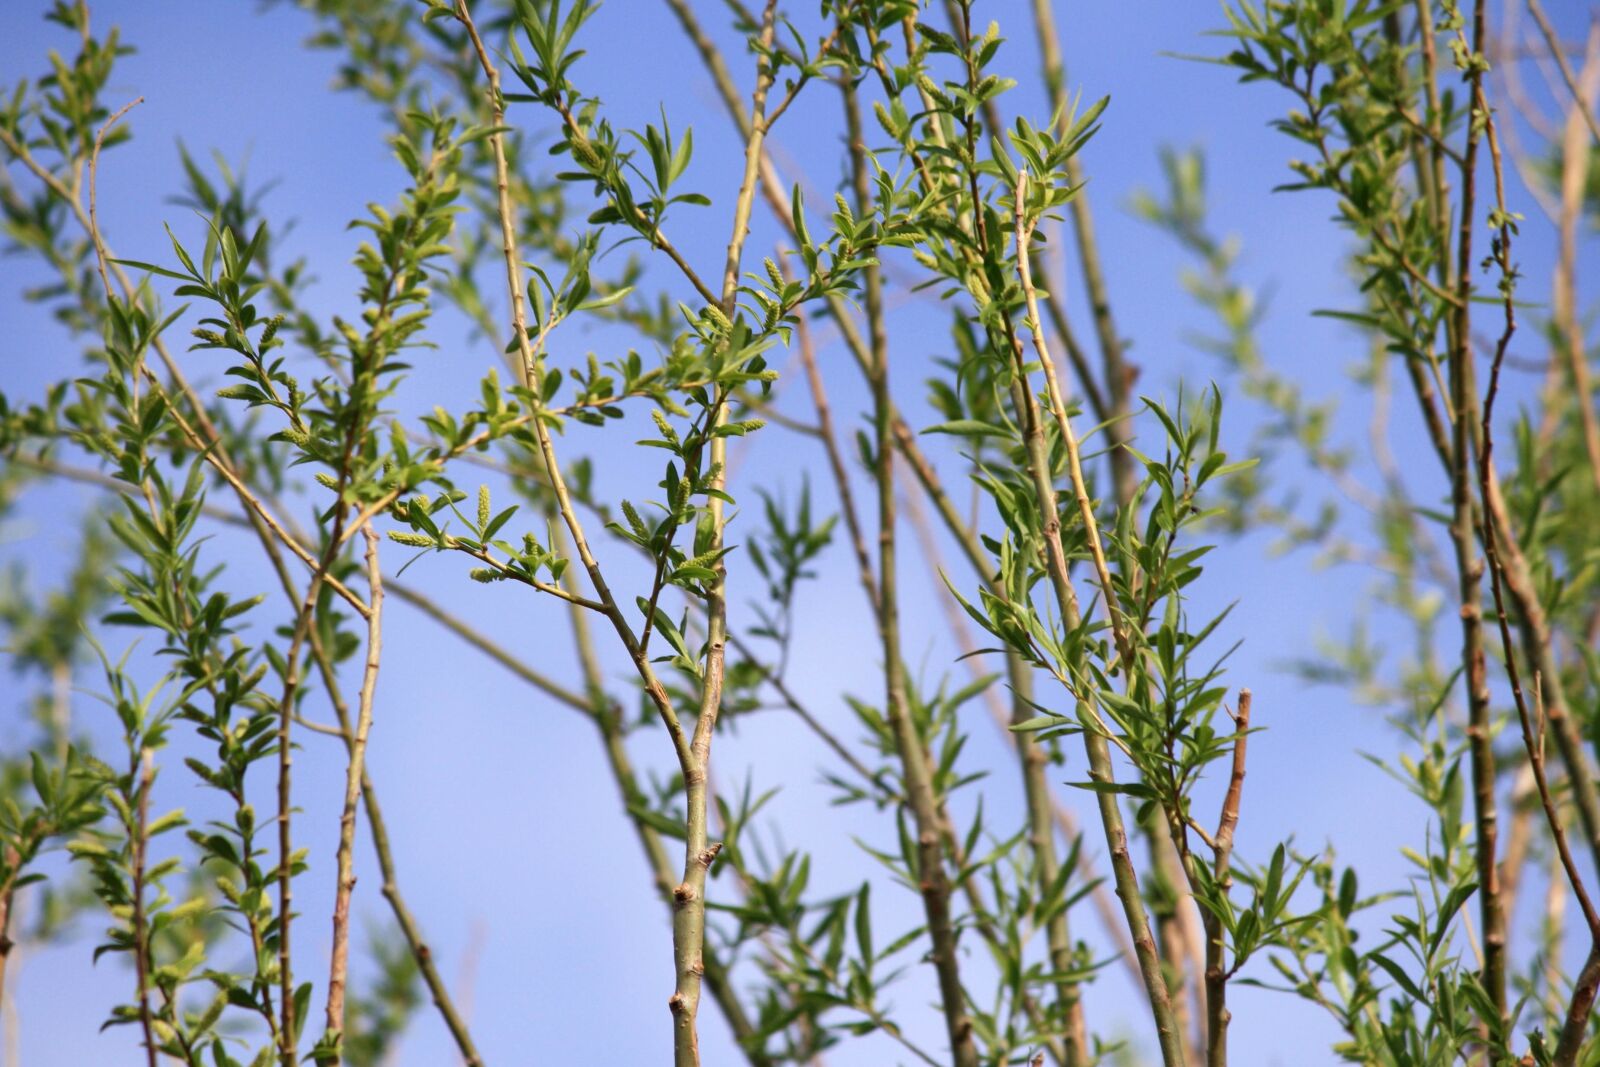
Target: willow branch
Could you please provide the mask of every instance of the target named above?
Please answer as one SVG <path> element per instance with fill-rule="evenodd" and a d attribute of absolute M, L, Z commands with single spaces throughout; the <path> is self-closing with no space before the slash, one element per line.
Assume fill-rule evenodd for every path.
<path fill-rule="evenodd" d="M 1558 1067 L 1571 1067 L 1576 1061 L 1587 1033 L 1590 1015 L 1600 984 L 1600 968 L 1594 965 L 1600 950 L 1600 915 L 1590 897 L 1572 854 L 1558 806 L 1552 796 L 1544 766 L 1542 730 L 1535 727 L 1523 688 L 1503 591 L 1503 566 L 1499 559 L 1493 522 L 1485 522 L 1483 533 L 1485 551 L 1506 669 L 1517 711 L 1524 744 L 1561 865 L 1591 935 L 1591 956 L 1574 986 L 1568 1013 L 1552 1062 Z M 1493 414 L 1507 347 L 1515 331 L 1514 269 L 1511 260 L 1511 221 L 1506 214 L 1503 167 L 1494 123 L 1480 81 L 1474 82 L 1474 103 L 1484 114 L 1484 137 L 1492 156 L 1499 232 L 1493 256 L 1500 270 L 1504 324 L 1495 351 L 1479 423 L 1478 478 L 1485 507 L 1493 507 L 1490 486 L 1493 463 Z M 1486 971 L 1489 945 L 1486 931 L 1485 941 Z M 1477 15 L 1481 35 L 1482 3 Z"/>
<path fill-rule="evenodd" d="M 1468 698 L 1468 735 L 1475 818 L 1479 914 L 1484 944 L 1483 986 L 1499 1013 L 1504 1016 L 1506 971 L 1505 921 L 1499 892 L 1497 852 L 1498 829 L 1495 759 L 1489 734 L 1491 709 L 1482 631 L 1481 579 L 1484 565 L 1478 560 L 1472 482 L 1475 421 L 1470 414 L 1478 409 L 1471 342 L 1471 310 L 1474 229 L 1476 225 L 1476 169 L 1481 139 L 1477 120 L 1469 124 L 1461 171 L 1461 199 L 1458 219 L 1456 281 L 1459 303 L 1455 306 L 1451 334 L 1450 383 L 1452 406 L 1456 416 L 1451 433 L 1451 539 L 1455 551 L 1462 636 L 1462 663 Z M 1473 106 L 1484 122 L 1490 119 L 1482 87 L 1482 72 L 1469 74 Z M 1472 51 L 1482 51 L 1486 21 L 1484 0 L 1474 5 Z"/>
<path fill-rule="evenodd" d="M 859 580 L 876 617 L 879 613 L 877 582 L 870 553 L 855 500 L 848 469 L 838 444 L 826 390 L 818 365 L 809 325 L 803 315 L 796 323 L 797 346 L 807 379 L 817 417 L 819 434 L 835 484 Z"/>
<path fill-rule="evenodd" d="M 645 854 L 655 888 L 662 902 L 672 907 L 676 882 L 672 864 L 658 831 L 644 817 L 650 802 L 641 786 L 626 747 L 622 708 L 606 692 L 603 674 L 589 627 L 589 617 L 575 606 L 570 611 L 571 630 L 588 697 L 578 708 L 589 714 L 600 733 L 607 761 L 624 807 Z M 704 980 L 750 1067 L 774 1067 L 773 1062 L 763 1051 L 755 1026 L 750 1020 L 729 975 L 728 967 L 712 944 L 703 946 Z M 555 528 L 553 547 L 564 548 L 561 529 Z M 576 583 L 575 574 L 569 569 L 562 579 L 573 587 Z"/>
<path fill-rule="evenodd" d="M 1021 172 L 1017 184 L 1014 222 L 1019 273 L 1028 312 L 1028 324 L 1036 353 L 1043 367 L 1052 413 L 1067 454 L 1068 468 L 1076 504 L 1084 525 L 1096 576 L 1100 585 L 1107 617 L 1124 671 L 1131 672 L 1135 666 L 1125 618 L 1121 618 L 1119 597 L 1112 579 L 1082 465 L 1079 443 L 1071 424 L 1055 367 L 1043 329 L 1037 293 L 1032 277 L 1029 251 L 1032 232 L 1024 215 L 1028 182 L 1027 172 Z"/>
<path fill-rule="evenodd" d="M 1235 724 L 1235 735 L 1231 774 L 1213 841 L 1212 881 L 1217 891 L 1225 897 L 1231 887 L 1230 864 L 1235 833 L 1239 819 L 1242 789 L 1245 778 L 1252 698 L 1251 690 L 1245 689 L 1239 692 Z M 1220 916 L 1204 911 L 1202 917 L 1207 939 L 1204 978 L 1206 989 L 1207 1024 L 1207 1067 L 1226 1067 L 1228 1060 L 1227 1031 L 1232 1016 L 1226 1005 L 1226 990 L 1231 971 L 1226 967 L 1224 931 Z"/>
<path fill-rule="evenodd" d="M 506 121 L 499 72 L 485 48 L 472 18 L 467 0 L 458 0 L 455 14 L 467 32 L 487 82 L 487 92 L 495 132 L 488 137 L 496 173 L 497 205 L 514 336 L 520 360 L 523 383 L 535 397 L 542 395 L 539 358 L 529 336 L 515 226 L 515 210 L 512 200 L 502 131 Z M 681 765 L 687 767 L 690 756 L 687 738 L 670 698 L 617 605 L 597 559 L 592 553 L 559 464 L 547 423 L 536 416 L 530 420 L 549 484 L 564 523 L 606 615 L 620 638 L 644 684 L 645 690 L 665 725 Z"/>
<path fill-rule="evenodd" d="M 1600 146 L 1600 123 L 1587 101 L 1587 96 L 1582 90 L 1566 57 L 1562 43 L 1548 19 L 1539 0 L 1527 0 L 1528 11 L 1534 19 L 1565 84 L 1573 99 L 1573 104 L 1596 143 Z"/>
<path fill-rule="evenodd" d="M 1136 488 L 1137 476 L 1131 454 L 1124 447 L 1131 438 L 1128 420 L 1130 391 L 1136 372 L 1128 366 L 1112 310 L 1092 214 L 1085 189 L 1082 165 L 1075 156 L 1069 156 L 1064 164 L 1068 185 L 1079 189 L 1069 204 L 1080 267 L 1101 354 L 1107 397 L 1102 415 L 1090 385 L 1093 379 L 1080 369 L 1080 378 L 1086 382 L 1086 392 L 1100 422 L 1106 422 L 1110 442 L 1109 459 L 1119 504 L 1128 502 Z M 1044 77 L 1055 122 L 1063 132 L 1072 119 L 1065 72 L 1051 0 L 1032 0 L 1034 23 Z M 1063 332 L 1063 337 L 1070 346 L 1070 333 Z"/>
<path fill-rule="evenodd" d="M 1097 801 L 1112 863 L 1113 874 L 1140 969 L 1166 1067 L 1181 1067 L 1185 1062 L 1184 1037 L 1158 956 L 1115 794 L 1097 790 Z M 1046 564 L 1062 616 L 1069 628 L 1077 625 L 1081 615 L 1061 540 L 1059 512 L 1038 405 L 1028 385 L 1021 341 L 1011 337 L 1018 382 L 1013 391 L 1022 418 L 1030 469 L 1046 547 Z M 1050 397 L 1063 440 L 1067 442 L 1074 492 L 1087 530 L 1123 670 L 1131 673 L 1133 662 L 1098 535 L 1098 523 L 1085 489 L 1075 441 L 1057 385 L 1051 383 Z M 1034 343 L 1047 370 L 1053 367 L 1038 318 L 1038 303 L 1028 270 L 1027 234 L 1024 216 L 1025 181 L 1018 186 L 1015 224 L 1019 271 L 1027 300 Z M 1094 724 L 1086 722 L 1083 733 L 1091 780 L 1108 785 L 1115 781 L 1106 735 Z"/>
<path fill-rule="evenodd" d="M 1564 341 L 1591 478 L 1600 490 L 1600 418 L 1595 411 L 1593 386 L 1577 299 L 1577 226 L 1583 211 L 1591 155 L 1584 137 L 1585 120 L 1593 129 L 1594 117 L 1589 105 L 1600 85 L 1600 23 L 1591 24 L 1585 66 L 1578 82 L 1569 82 L 1574 93 L 1560 146 L 1560 180 L 1561 202 L 1558 229 L 1558 258 L 1552 294 L 1552 311 L 1556 326 Z M 1530 0 L 1530 10 L 1537 11 L 1537 0 Z"/>
<path fill-rule="evenodd" d="M 330 973 L 326 1004 L 326 1028 L 334 1049 L 329 1062 L 338 1067 L 345 1024 L 345 1003 L 348 974 L 348 940 L 350 903 L 356 879 L 354 869 L 354 846 L 358 805 L 365 768 L 367 744 L 372 720 L 374 699 L 382 651 L 382 604 L 384 592 L 378 549 L 379 537 L 367 524 L 361 528 L 366 544 L 365 556 L 370 608 L 364 673 L 358 701 L 357 721 L 350 742 L 336 862 L 336 884 Z"/>

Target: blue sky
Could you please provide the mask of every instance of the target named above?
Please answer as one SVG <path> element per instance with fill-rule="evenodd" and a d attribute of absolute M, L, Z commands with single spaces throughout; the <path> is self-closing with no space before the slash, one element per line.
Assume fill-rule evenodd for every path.
<path fill-rule="evenodd" d="M 491 1063 L 647 1063 L 665 1056 L 671 936 L 588 723 L 534 693 L 400 603 L 393 605 L 370 764 L 395 834 L 401 880 L 453 984 L 467 985 L 475 1035 Z M 1351 444 L 1363 445 L 1366 411 L 1346 376 L 1363 342 L 1313 310 L 1352 304 L 1328 199 L 1272 194 L 1293 147 L 1265 126 L 1283 101 L 1270 89 L 1237 86 L 1228 71 L 1173 56 L 1218 51 L 1216 5 L 1156 1 L 1060 6 L 1069 81 L 1088 98 L 1111 95 L 1103 127 L 1084 156 L 1118 317 L 1142 372 L 1139 391 L 1164 396 L 1219 374 L 1216 362 L 1185 339 L 1211 326 L 1176 281 L 1185 257 L 1125 208 L 1135 189 L 1160 186 L 1159 146 L 1207 149 L 1213 226 L 1242 240 L 1242 278 L 1273 295 L 1261 346 L 1312 395 L 1346 397 Z M 139 51 L 118 64 L 106 101 L 147 98 L 130 118 L 136 138 L 103 160 L 100 216 L 119 255 L 160 262 L 167 254 L 162 221 L 191 236 L 201 224 L 167 199 L 182 185 L 176 143 L 247 164 L 252 180 L 278 182 L 265 202 L 269 217 L 296 220 L 287 246 L 315 264 L 311 308 L 325 317 L 354 307 L 351 219 L 400 193 L 404 174 L 384 147 L 381 115 L 359 98 L 330 91 L 336 57 L 302 46 L 314 23 L 292 7 L 180 0 L 96 2 L 96 25 L 116 23 Z M 1344 636 L 1372 587 L 1368 573 L 1317 569 L 1308 555 L 1271 556 L 1261 535 L 1223 546 L 1198 593 L 1197 611 L 1237 601 L 1227 639 L 1243 641 L 1228 681 L 1255 689 L 1257 724 L 1239 848 L 1250 857 L 1290 834 L 1307 849 L 1332 841 L 1374 887 L 1403 877 L 1397 846 L 1421 840 L 1426 813 L 1358 753 L 1390 744 L 1379 713 L 1290 677 L 1283 664 L 1313 654 L 1319 635 Z M 708 80 L 665 6 L 648 0 L 610 0 L 590 25 L 578 79 L 623 127 L 654 121 L 664 102 L 676 127 L 695 125 L 697 157 L 685 183 L 717 204 L 680 223 L 675 237 L 694 262 L 719 263 L 738 147 Z M 892 841 L 893 823 L 829 805 L 817 771 L 828 756 L 792 718 L 773 711 L 745 720 L 717 748 L 718 781 L 784 786 L 771 810 L 787 839 L 818 850 L 817 888 L 848 888 L 873 868 L 849 840 Z M 88 939 L 28 956 L 16 976 L 24 1062 L 34 1067 L 127 1062 L 128 1034 L 95 1030 L 129 979 L 110 961 L 90 968 Z M 876 697 L 879 676 L 871 628 L 843 546 L 837 546 L 802 599 L 791 682 L 836 731 L 855 736 L 843 692 Z M 407 575 L 563 681 L 577 678 L 564 615 L 555 605 L 468 583 L 450 560 L 423 560 Z M 75 373 L 79 350 L 18 290 L 42 277 L 33 263 L 0 259 L 0 376 L 10 397 L 36 398 L 45 382 Z M 298 766 L 314 864 L 297 895 L 307 970 L 320 971 L 341 765 L 330 746 L 310 738 Z M 1240 990 L 1235 1011 L 1236 1063 L 1325 1064 L 1333 1029 L 1298 1001 Z M 447 314 L 397 405 L 407 413 L 466 400 L 496 356 Z M 831 100 L 819 92 L 799 102 L 776 132 L 778 165 L 826 198 L 835 186 L 840 127 Z M 72 517 L 94 498 L 73 489 L 39 488 L 0 532 L 0 559 L 44 568 L 72 547 Z M 805 476 L 822 492 L 829 478 L 814 445 L 774 428 L 755 436 L 739 459 L 734 491 L 796 494 Z M 915 557 L 904 562 L 906 655 L 931 680 L 965 677 L 942 623 L 939 588 Z M 917 419 L 921 361 L 948 351 L 946 313 L 920 298 L 895 305 L 890 322 L 902 392 Z M 74 43 L 43 19 L 43 0 L 0 4 L 0 77 L 8 83 L 41 70 L 44 49 Z M 1018 818 L 1022 803 L 1002 742 L 974 705 L 972 764 L 993 768 L 987 810 L 998 826 Z M 1008 107 L 1045 117 L 1024 5 L 988 4 L 1012 40 L 1001 59 L 1024 83 Z M 1088 993 L 1089 1011 L 1111 1035 L 1121 1021 L 1145 1030 L 1135 993 L 1116 968 Z M 239 589 L 266 588 L 249 543 L 221 529 L 208 549 Z M 838 418 L 856 423 L 867 401 L 840 347 L 822 353 Z M 451 1063 L 447 1035 L 425 1008 L 401 1048 L 404 1065 Z M 938 1041 L 927 980 L 918 975 L 892 994 L 911 1032 Z M 602 493 L 644 484 L 627 450 L 597 450 Z M 892 932 L 919 922 L 914 895 L 877 892 L 878 929 Z M 1551 250 L 1537 225 L 1518 249 L 1534 296 L 1544 290 Z M 363 853 L 357 912 L 375 923 L 385 916 L 374 870 Z M 834 1067 L 890 1063 L 888 1046 L 868 1042 L 827 1057 Z M 579 328 L 557 346 L 573 362 L 620 339 Z M 733 1062 L 714 1007 L 704 1012 L 708 1064 Z M 163 780 L 168 805 L 204 804 L 180 767 Z M 1226 436 L 1243 445 L 1261 412 L 1236 400 Z M 665 770 L 659 736 L 636 737 L 635 759 Z M 1416 427 L 1402 415 L 1395 431 L 1400 455 L 1419 455 Z M 75 705 L 85 731 L 103 734 L 99 708 L 85 695 Z M 777 240 L 771 221 L 758 215 L 750 249 L 761 255 Z M 194 353 L 187 364 L 200 382 L 218 386 L 217 367 Z M 577 431 L 563 443 L 570 456 L 595 444 Z M 734 69 L 747 78 L 743 53 L 723 34 Z M 717 25 L 723 6 L 704 0 L 703 18 Z M 0 705 L 9 716 L 23 703 L 20 688 Z M 606 663 L 621 688 L 625 664 L 613 656 Z M 1086 816 L 1091 805 L 1068 790 L 1067 801 Z M 787 404 L 803 415 L 803 389 Z M 1089 911 L 1077 922 L 1094 939 Z"/>

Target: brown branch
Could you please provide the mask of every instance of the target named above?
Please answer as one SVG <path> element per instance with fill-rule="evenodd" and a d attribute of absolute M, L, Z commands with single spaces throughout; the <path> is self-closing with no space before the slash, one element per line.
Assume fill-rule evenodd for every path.
<path fill-rule="evenodd" d="M 1584 68 L 1578 83 L 1569 83 L 1576 97 L 1568 112 L 1560 152 L 1561 166 L 1560 179 L 1561 201 L 1558 229 L 1558 258 L 1552 293 L 1552 314 L 1565 346 L 1591 478 L 1600 490 L 1600 417 L 1596 413 L 1584 333 L 1577 304 L 1577 226 L 1584 209 L 1584 197 L 1591 153 L 1584 137 L 1584 121 L 1595 122 L 1588 105 L 1600 87 L 1600 21 L 1591 25 Z M 1530 10 L 1537 11 L 1537 0 L 1530 0 Z"/>
<path fill-rule="evenodd" d="M 378 550 L 379 538 L 368 524 L 361 529 L 366 543 L 365 555 L 371 612 L 368 618 L 367 650 L 355 728 L 350 741 L 336 862 L 336 882 L 330 974 L 326 1005 L 327 1038 L 335 1049 L 328 1062 L 335 1067 L 340 1063 L 345 1020 L 345 999 L 348 974 L 348 935 L 350 902 L 356 880 L 353 855 L 358 805 L 365 768 L 367 744 L 373 715 L 373 706 L 382 650 L 382 604 L 384 593 Z"/>
<path fill-rule="evenodd" d="M 659 833 L 640 814 L 650 806 L 626 749 L 622 709 L 606 693 L 603 676 L 588 625 L 588 615 L 574 606 L 570 613 L 574 643 L 589 697 L 580 709 L 589 712 L 599 731 L 608 763 L 622 803 L 647 858 L 653 882 L 661 900 L 670 908 L 674 903 L 675 872 Z M 703 946 L 704 980 L 747 1061 L 754 1067 L 773 1067 L 773 1061 L 762 1051 L 753 1025 L 731 980 L 727 966 L 712 944 Z M 575 587 L 576 575 L 569 568 L 562 580 Z M 553 546 L 562 546 L 562 531 L 556 526 Z"/>
<path fill-rule="evenodd" d="M 1231 885 L 1230 866 L 1235 831 L 1239 820 L 1242 789 L 1246 773 L 1247 750 L 1252 700 L 1251 690 L 1243 689 L 1238 696 L 1231 775 L 1212 845 L 1214 853 L 1212 879 L 1217 892 L 1226 897 Z M 1228 1059 L 1227 1032 L 1232 1016 L 1226 1005 L 1226 990 L 1231 971 L 1226 967 L 1223 925 L 1220 916 L 1203 909 L 1202 915 L 1206 936 L 1206 962 L 1204 974 L 1207 1016 L 1206 1029 L 1208 1067 L 1226 1067 Z"/>
<path fill-rule="evenodd" d="M 1566 703 L 1548 621 L 1533 571 L 1520 547 L 1499 489 L 1497 476 L 1492 466 L 1489 472 L 1488 516 L 1498 537 L 1504 580 L 1517 613 L 1525 656 L 1542 677 L 1550 728 L 1572 783 L 1574 800 L 1597 867 L 1600 871 L 1600 801 L 1584 745 Z M 1454 480 L 1453 448 L 1446 418 L 1440 411 L 1432 385 L 1415 359 L 1404 361 L 1431 442 L 1445 475 Z M 1418 171 L 1428 179 L 1421 183 L 1432 206 L 1436 228 L 1442 236 L 1449 228 L 1448 186 L 1440 154 L 1435 150 L 1426 167 L 1419 160 Z M 1435 127 L 1429 143 L 1438 145 L 1440 115 L 1433 34 L 1421 34 L 1429 117 Z M 1434 25 L 1429 0 L 1417 0 L 1417 22 L 1424 27 Z M 1485 529 L 1477 500 L 1472 500 L 1472 529 L 1479 534 Z M 1440 284 L 1449 284 L 1447 257 L 1439 257 Z M 1398 40 L 1398 23 L 1386 19 L 1393 40 Z M 1455 331 L 1456 318 L 1446 318 L 1447 334 Z M 1476 434 L 1476 420 L 1467 417 L 1467 421 Z M 1420 141 L 1414 141 L 1413 152 L 1420 152 Z"/>
<path fill-rule="evenodd" d="M 1559 38 L 1544 12 L 1540 0 L 1527 0 L 1528 11 L 1533 17 L 1548 48 L 1550 56 L 1556 63 L 1565 84 L 1572 96 L 1575 107 L 1596 143 L 1600 146 L 1600 122 L 1587 102 L 1587 94 L 1581 89 L 1569 63 Z"/>
<path fill-rule="evenodd" d="M 1151 932 L 1116 795 L 1106 789 L 1096 791 L 1115 881 L 1144 982 L 1144 990 L 1154 1021 L 1165 1067 L 1180 1067 L 1185 1061 L 1184 1038 Z M 1012 334 L 1009 339 L 1016 371 L 1013 395 L 1020 415 L 1046 551 L 1047 568 L 1062 617 L 1069 628 L 1079 625 L 1081 616 L 1060 534 L 1059 511 L 1039 406 L 1029 386 L 1022 342 Z M 1084 487 L 1081 464 L 1072 464 L 1077 445 L 1056 388 L 1052 388 L 1051 401 L 1064 442 L 1068 442 L 1074 492 L 1096 557 L 1096 570 L 1102 581 L 1119 657 L 1125 673 L 1132 670 L 1132 657 L 1115 604 L 1115 594 L 1099 543 L 1098 524 Z M 1039 321 L 1037 295 L 1030 279 L 1024 208 L 1025 182 L 1016 190 L 1017 265 L 1028 306 L 1035 347 L 1046 368 L 1053 367 Z M 1091 780 L 1109 787 L 1115 780 L 1106 734 L 1098 724 L 1086 721 L 1083 736 Z"/>
<path fill-rule="evenodd" d="M 1590 931 L 1591 953 L 1574 986 L 1568 1013 L 1552 1062 L 1557 1067 L 1573 1067 L 1587 1033 L 1590 1015 L 1600 983 L 1600 915 L 1591 901 L 1571 851 L 1558 807 L 1549 788 L 1544 762 L 1542 722 L 1536 729 L 1523 688 L 1503 590 L 1504 568 L 1499 559 L 1493 520 L 1483 523 L 1484 545 L 1506 670 L 1518 714 L 1523 740 L 1560 863 Z M 1504 327 L 1496 347 L 1479 423 L 1478 477 L 1485 508 L 1495 507 L 1490 492 L 1493 468 L 1493 415 L 1506 349 L 1516 329 L 1514 290 L 1515 271 L 1510 258 L 1511 224 L 1506 212 L 1503 167 L 1493 118 L 1479 79 L 1473 82 L 1474 105 L 1484 116 L 1483 134 L 1492 156 L 1499 230 L 1493 257 L 1500 268 Z M 1483 13 L 1481 0 L 1477 9 L 1477 32 L 1481 39 Z M 1489 935 L 1485 928 L 1485 972 L 1489 971 Z"/>
<path fill-rule="evenodd" d="M 1471 471 L 1476 432 L 1471 412 L 1478 410 L 1471 340 L 1471 312 L 1474 228 L 1477 224 L 1476 169 L 1481 140 L 1478 116 L 1469 126 L 1461 171 L 1462 190 L 1458 217 L 1456 279 L 1458 299 L 1451 322 L 1449 376 L 1454 420 L 1451 437 L 1451 539 L 1455 551 L 1462 639 L 1462 663 L 1468 698 L 1468 739 L 1475 819 L 1479 914 L 1484 945 L 1483 986 L 1501 1018 L 1506 1010 L 1506 929 L 1499 889 L 1497 848 L 1498 832 L 1495 759 L 1490 734 L 1491 707 L 1483 640 L 1481 586 L 1484 564 L 1478 559 Z M 1490 118 L 1479 68 L 1468 75 L 1474 109 L 1484 122 Z M 1486 20 L 1484 0 L 1474 4 L 1472 52 L 1482 53 Z"/>
<path fill-rule="evenodd" d="M 1105 933 L 1116 947 L 1118 957 L 1136 986 L 1142 981 L 1139 966 L 1114 898 L 1087 853 L 1080 849 L 1077 864 L 1078 876 L 1092 885 L 1091 900 Z M 994 686 L 984 690 L 995 727 L 1021 758 L 1016 741 L 1023 736 L 1010 729 L 1011 725 L 1032 716 L 1032 675 L 1018 656 L 1007 651 L 1007 680 L 1012 689 L 1012 703 L 1008 710 Z M 907 516 L 918 539 L 930 581 L 938 584 L 945 570 L 929 519 L 915 494 L 905 493 Z M 982 675 L 976 655 L 980 650 L 971 633 L 970 620 L 951 597 L 939 599 L 949 627 L 974 681 Z M 1082 832 L 1074 815 L 1052 792 L 1049 798 L 1051 819 L 1064 842 L 1080 841 Z"/>
<path fill-rule="evenodd" d="M 109 294 L 113 291 L 107 272 L 108 253 L 101 238 L 97 213 L 97 180 L 98 162 L 106 134 L 117 123 L 133 108 L 144 102 L 145 97 L 136 98 L 111 115 L 98 130 L 95 137 L 89 163 L 89 227 L 95 251 L 98 271 L 105 291 Z"/>
<path fill-rule="evenodd" d="M 801 315 L 796 324 L 797 347 L 807 378 L 818 422 L 819 434 L 835 484 L 859 579 L 875 617 L 880 613 L 877 584 L 870 553 L 855 501 L 848 469 L 838 444 L 826 390 L 818 365 L 807 319 Z"/>
<path fill-rule="evenodd" d="M 1132 497 L 1138 478 L 1135 463 L 1125 447 L 1131 438 L 1128 420 L 1130 391 L 1138 370 L 1128 365 L 1113 315 L 1091 211 L 1084 185 L 1082 165 L 1074 155 L 1065 161 L 1065 176 L 1070 187 L 1080 187 L 1069 205 L 1084 283 L 1100 348 L 1107 396 L 1103 414 L 1092 389 L 1092 379 L 1084 370 L 1079 372 L 1099 421 L 1108 423 L 1109 458 L 1118 501 L 1124 503 Z M 1044 77 L 1055 119 L 1063 133 L 1072 119 L 1063 63 L 1051 0 L 1033 0 L 1032 9 Z"/>

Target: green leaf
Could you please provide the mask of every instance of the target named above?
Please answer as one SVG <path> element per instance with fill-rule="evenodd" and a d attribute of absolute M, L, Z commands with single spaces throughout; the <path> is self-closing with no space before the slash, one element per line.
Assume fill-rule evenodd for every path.
<path fill-rule="evenodd" d="M 972 437 L 1005 437 L 1010 435 L 1004 429 L 985 422 L 969 419 L 957 419 L 929 427 L 920 432 L 927 434 L 943 434 Z"/>

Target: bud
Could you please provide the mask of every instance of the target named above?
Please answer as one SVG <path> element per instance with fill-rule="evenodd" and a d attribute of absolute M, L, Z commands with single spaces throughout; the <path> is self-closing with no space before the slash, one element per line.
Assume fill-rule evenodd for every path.
<path fill-rule="evenodd" d="M 676 432 L 664 415 L 658 408 L 651 408 L 650 413 L 658 429 L 669 442 L 677 444 L 679 439 Z"/>
<path fill-rule="evenodd" d="M 268 320 L 258 342 L 258 348 L 263 351 L 272 345 L 277 331 L 286 317 L 281 313 Z"/>
<path fill-rule="evenodd" d="M 569 135 L 568 142 L 574 159 L 585 169 L 592 173 L 598 173 L 604 169 L 604 161 L 600 153 L 596 151 L 591 141 L 581 132 L 574 130 Z"/>

